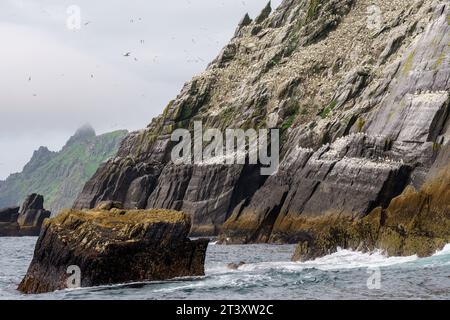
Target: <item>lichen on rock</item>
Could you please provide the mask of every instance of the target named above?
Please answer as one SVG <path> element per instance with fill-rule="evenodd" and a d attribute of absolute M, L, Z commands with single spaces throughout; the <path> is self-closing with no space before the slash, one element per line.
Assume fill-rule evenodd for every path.
<path fill-rule="evenodd" d="M 245 18 L 234 36 L 205 71 L 188 82 L 160 116 L 154 119 L 146 129 L 128 135 L 115 158 L 103 165 L 86 185 L 74 205 L 76 209 L 95 207 L 99 202 L 107 200 L 123 202 L 126 208 L 148 208 L 159 207 L 185 211 L 193 216 L 192 233 L 196 235 L 220 236 L 223 242 L 238 243 L 270 242 L 279 243 L 295 243 L 305 241 L 303 224 L 314 219 L 325 222 L 336 215 L 348 219 L 363 219 L 377 208 L 384 210 L 409 186 L 421 190 L 426 177 L 450 140 L 449 94 L 450 90 L 450 28 L 448 24 L 449 6 L 441 0 L 407 1 L 332 0 L 285 0 L 277 9 L 257 21 Z M 173 127 L 193 130 L 193 122 L 202 119 L 204 127 L 222 130 L 229 128 L 278 128 L 282 131 L 279 171 L 268 178 L 260 178 L 256 166 L 176 165 L 169 158 L 173 146 L 169 133 Z M 368 9 L 375 5 L 381 15 L 377 26 L 371 25 Z"/>
<path fill-rule="evenodd" d="M 67 210 L 56 217 L 46 221 L 36 247 L 33 259 L 26 275 L 19 286 L 19 290 L 25 293 L 43 293 L 67 288 L 68 270 L 69 266 L 77 266 L 80 271 L 81 286 L 85 287 L 143 281 L 164 280 L 179 277 L 204 275 L 204 262 L 208 240 L 191 240 L 187 237 L 190 227 L 190 217 L 182 212 L 167 210 L 126 210 L 114 207 L 109 210 L 102 210 L 103 205 L 93 210 L 85 211 Z"/>

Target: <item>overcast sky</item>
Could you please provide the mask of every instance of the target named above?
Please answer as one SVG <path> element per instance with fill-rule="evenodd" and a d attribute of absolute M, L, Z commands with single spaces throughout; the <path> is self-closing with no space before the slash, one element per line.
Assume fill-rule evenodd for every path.
<path fill-rule="evenodd" d="M 168 0 L 162 1 L 129 0 L 0 0 L 0 179 L 4 179 L 11 173 L 20 171 L 30 158 L 34 150 L 43 145 L 58 151 L 79 126 L 88 122 L 100 133 L 121 129 L 135 130 L 146 126 L 180 90 L 184 82 L 202 71 L 232 36 L 239 21 L 247 11 L 254 18 L 266 4 L 268 0 Z M 80 8 L 81 28 L 77 28 L 77 15 L 73 8 Z M 282 0 L 271 1 L 274 8 Z"/>

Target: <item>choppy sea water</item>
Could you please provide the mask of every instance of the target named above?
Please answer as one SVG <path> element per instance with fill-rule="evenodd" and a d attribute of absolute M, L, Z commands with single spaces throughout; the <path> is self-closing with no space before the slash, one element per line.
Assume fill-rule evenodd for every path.
<path fill-rule="evenodd" d="M 293 245 L 258 245 L 224 246 L 212 244 L 208 247 L 205 277 L 187 278 L 161 282 L 140 283 L 68 290 L 39 295 L 23 295 L 16 291 L 17 286 L 26 272 L 31 259 L 37 238 L 0 238 L 0 299 L 193 299 L 264 299 L 430 299 L 450 299 L 450 244 L 430 258 L 406 257 L 385 257 L 380 251 L 372 254 L 341 250 L 334 254 L 312 261 L 304 263 L 291 262 L 290 258 L 294 250 Z M 237 270 L 231 270 L 227 268 L 228 263 L 241 261 L 248 263 Z"/>

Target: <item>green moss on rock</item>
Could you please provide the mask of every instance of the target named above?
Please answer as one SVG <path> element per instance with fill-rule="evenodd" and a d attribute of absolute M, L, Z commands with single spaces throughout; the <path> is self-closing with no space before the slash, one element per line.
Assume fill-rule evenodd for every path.
<path fill-rule="evenodd" d="M 313 20 L 317 15 L 319 11 L 321 4 L 321 0 L 311 0 L 309 5 L 306 17 L 306 22 L 309 22 Z"/>
<path fill-rule="evenodd" d="M 326 107 L 325 106 L 319 115 L 323 119 L 327 118 L 334 109 L 335 108 L 337 104 L 336 100 L 332 100 Z"/>
<path fill-rule="evenodd" d="M 416 50 L 413 50 L 408 56 L 403 66 L 403 75 L 407 75 L 412 69 L 413 67 L 414 59 L 416 52 Z"/>

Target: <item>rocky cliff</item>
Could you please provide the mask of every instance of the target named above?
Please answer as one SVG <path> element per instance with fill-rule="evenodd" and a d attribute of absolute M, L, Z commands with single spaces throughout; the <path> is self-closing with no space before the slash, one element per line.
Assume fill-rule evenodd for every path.
<path fill-rule="evenodd" d="M 27 197 L 21 207 L 15 207 L 0 209 L 0 237 L 38 236 L 40 233 L 42 225 L 45 219 L 49 218 L 51 216 L 51 212 L 44 209 L 44 198 L 42 195 L 32 194 Z"/>
<path fill-rule="evenodd" d="M 189 240 L 187 236 L 190 228 L 190 218 L 183 213 L 167 210 L 122 210 L 117 203 L 100 204 L 97 209 L 89 211 L 77 211 L 69 210 L 56 217 L 46 221 L 36 247 L 33 259 L 26 275 L 20 285 L 19 290 L 25 293 L 41 293 L 75 287 L 86 287 L 142 281 L 163 280 L 179 277 L 204 275 L 204 263 L 208 240 Z M 70 276 L 74 270 L 79 270 L 79 281 L 75 280 L 71 281 Z"/>
<path fill-rule="evenodd" d="M 336 252 L 338 247 L 362 251 L 372 251 L 376 249 L 381 249 L 390 255 L 399 256 L 408 256 L 413 255 L 430 256 L 450 242 L 450 165 L 430 177 L 418 192 L 412 186 L 408 186 L 401 195 L 393 199 L 386 209 L 380 208 L 375 209 L 369 214 L 361 219 L 357 219 L 347 216 L 327 215 L 312 219 L 305 219 L 301 222 L 297 221 L 297 228 L 304 231 L 304 238 L 297 246 L 293 260 L 308 260 Z"/>
<path fill-rule="evenodd" d="M 44 195 L 47 207 L 56 215 L 61 208 L 70 208 L 85 183 L 96 171 L 100 163 L 111 157 L 117 152 L 120 142 L 128 132 L 118 131 L 98 136 L 97 137 L 92 127 L 86 125 L 79 129 L 59 152 L 53 152 L 44 147 L 39 148 L 34 154 L 21 173 L 11 175 L 4 181 L 0 182 L 0 208 L 17 205 L 23 201 L 28 194 L 37 193 Z"/>
<path fill-rule="evenodd" d="M 447 168 L 450 133 L 449 108 L 450 82 L 450 3 L 442 0 L 391 1 L 371 0 L 286 0 L 272 13 L 270 3 L 254 21 L 246 14 L 230 42 L 204 72 L 187 83 L 180 93 L 146 129 L 129 134 L 122 144 L 115 158 L 102 165 L 85 187 L 75 203 L 75 208 L 91 208 L 102 200 L 117 200 L 132 208 L 166 208 L 183 210 L 193 215 L 192 235 L 220 235 L 224 242 L 305 242 L 304 221 L 331 216 L 362 218 L 377 208 L 384 209 L 407 188 L 420 189 L 437 158 L 442 158 L 440 169 Z M 260 175 L 258 166 L 242 165 L 175 165 L 169 160 L 173 145 L 169 134 L 176 128 L 192 128 L 195 120 L 202 120 L 205 127 L 222 129 L 229 128 L 280 128 L 282 162 L 277 173 L 267 178 Z"/>

